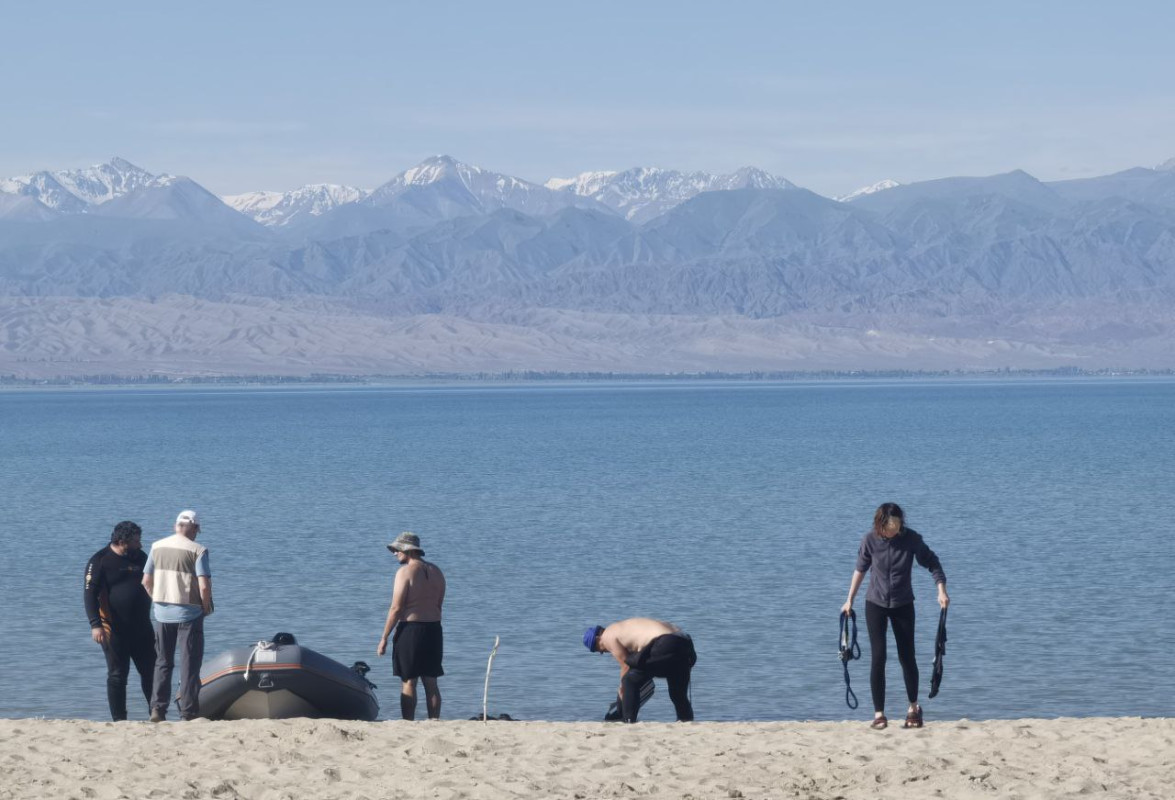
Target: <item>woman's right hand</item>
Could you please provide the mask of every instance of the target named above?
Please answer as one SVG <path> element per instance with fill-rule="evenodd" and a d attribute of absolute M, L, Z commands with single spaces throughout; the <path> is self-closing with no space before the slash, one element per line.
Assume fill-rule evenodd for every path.
<path fill-rule="evenodd" d="M 848 601 L 842 606 L 841 613 L 848 615 L 852 612 L 852 600 Z"/>

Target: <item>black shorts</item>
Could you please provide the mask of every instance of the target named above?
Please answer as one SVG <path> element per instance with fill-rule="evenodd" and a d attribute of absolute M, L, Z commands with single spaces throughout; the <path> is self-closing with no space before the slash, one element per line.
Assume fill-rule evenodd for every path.
<path fill-rule="evenodd" d="M 443 634 L 440 622 L 402 622 L 398 623 L 392 638 L 393 652 L 393 674 L 405 681 L 422 677 L 438 677 L 444 674 L 442 666 L 443 648 Z"/>

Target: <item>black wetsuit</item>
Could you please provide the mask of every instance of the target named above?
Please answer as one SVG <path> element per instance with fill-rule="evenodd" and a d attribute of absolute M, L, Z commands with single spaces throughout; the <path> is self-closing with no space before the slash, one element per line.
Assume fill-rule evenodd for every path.
<path fill-rule="evenodd" d="M 623 679 L 623 692 L 622 705 L 624 722 L 632 723 L 636 721 L 640 706 L 640 688 L 648 680 L 655 677 L 666 678 L 668 685 L 669 694 L 679 721 L 693 721 L 694 715 L 689 696 L 690 673 L 697 659 L 694 646 L 690 637 L 682 632 L 661 635 L 654 639 L 642 650 L 630 654 L 626 660 L 629 668 Z"/>
<path fill-rule="evenodd" d="M 84 601 L 91 628 L 105 628 L 108 642 L 103 647 L 108 667 L 107 692 L 111 716 L 115 721 L 127 719 L 126 691 L 130 662 L 134 662 L 145 698 L 150 701 L 155 658 L 154 633 L 150 618 L 151 598 L 141 584 L 147 556 L 142 550 L 128 551 L 127 555 L 118 555 L 107 545 L 88 561 L 85 574 Z"/>

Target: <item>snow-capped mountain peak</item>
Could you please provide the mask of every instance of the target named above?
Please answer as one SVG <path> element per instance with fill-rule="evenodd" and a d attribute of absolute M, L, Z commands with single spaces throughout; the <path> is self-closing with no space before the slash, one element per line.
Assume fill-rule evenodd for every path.
<path fill-rule="evenodd" d="M 728 190 L 745 188 L 766 189 L 788 189 L 795 188 L 794 184 L 785 179 L 771 174 L 759 168 L 747 166 L 739 169 L 729 175 L 716 175 L 711 190 Z"/>
<path fill-rule="evenodd" d="M 376 207 L 392 204 L 411 190 L 425 190 L 431 194 L 431 202 L 438 203 L 449 209 L 462 209 L 482 213 L 507 208 L 530 214 L 542 215 L 551 213 L 571 205 L 592 204 L 574 195 L 558 191 L 514 177 L 467 164 L 446 155 L 439 155 L 428 159 L 398 175 L 372 192 L 365 202 Z"/>
<path fill-rule="evenodd" d="M 31 197 L 47 208 L 62 213 L 84 213 L 89 209 L 143 188 L 169 185 L 175 178 L 169 175 L 154 175 L 124 159 L 116 157 L 109 162 L 82 169 L 37 172 L 30 175 L 0 180 L 0 193 L 25 195 Z"/>
<path fill-rule="evenodd" d="M 1168 171 L 1175 172 L 1175 157 L 1174 157 L 1154 167 L 1158 171 Z"/>
<path fill-rule="evenodd" d="M 43 171 L 37 173 L 0 180 L 0 193 L 26 197 L 33 203 L 41 206 L 48 211 L 56 211 L 64 213 L 83 213 L 89 205 L 69 191 L 52 172 Z"/>
<path fill-rule="evenodd" d="M 616 175 L 618 171 L 591 171 L 582 173 L 570 178 L 551 178 L 544 184 L 546 188 L 558 191 L 569 191 L 577 195 L 588 197 L 600 190 L 612 177 Z"/>
<path fill-rule="evenodd" d="M 225 204 L 264 225 L 272 227 L 280 227 L 307 216 L 319 216 L 340 206 L 360 201 L 368 195 L 367 191 L 353 187 L 330 184 L 310 184 L 288 192 L 260 191 L 220 197 Z"/>
<path fill-rule="evenodd" d="M 886 179 L 876 183 L 856 190 L 846 195 L 834 198 L 841 202 L 849 202 L 860 197 L 872 194 L 901 186 L 899 182 L 890 179 Z"/>
<path fill-rule="evenodd" d="M 477 174 L 481 172 L 480 168 L 468 166 L 447 155 L 438 155 L 428 159 L 413 167 L 406 170 L 397 177 L 402 185 L 426 185 L 434 183 L 449 177 L 460 176 L 462 172 L 469 174 Z"/>
<path fill-rule="evenodd" d="M 525 189 L 536 186 L 520 179 L 486 170 L 479 167 L 467 164 L 447 155 L 437 155 L 426 160 L 400 174 L 375 191 L 382 194 L 388 191 L 401 191 L 410 186 L 425 186 L 448 180 L 458 182 L 466 189 L 476 195 L 484 188 L 493 187 L 500 191 L 507 191 L 517 189 Z"/>
<path fill-rule="evenodd" d="M 653 167 L 637 167 L 620 172 L 588 172 L 569 179 L 554 178 L 547 182 L 546 187 L 591 198 L 611 208 L 635 223 L 646 221 L 703 192 L 749 188 L 772 189 L 788 189 L 795 188 L 791 182 L 754 167 L 745 167 L 729 174 L 712 174 L 704 172 L 684 172 Z"/>
<path fill-rule="evenodd" d="M 252 216 L 258 213 L 270 211 L 291 193 L 263 190 L 233 195 L 225 195 L 220 198 L 225 204 L 242 213 Z"/>
<path fill-rule="evenodd" d="M 160 183 L 160 179 L 167 179 L 173 176 L 156 176 L 122 158 L 117 157 L 106 163 L 93 166 L 86 169 L 62 171 L 54 174 L 58 180 L 74 195 L 91 204 L 100 204 L 145 187 L 167 183 Z"/>

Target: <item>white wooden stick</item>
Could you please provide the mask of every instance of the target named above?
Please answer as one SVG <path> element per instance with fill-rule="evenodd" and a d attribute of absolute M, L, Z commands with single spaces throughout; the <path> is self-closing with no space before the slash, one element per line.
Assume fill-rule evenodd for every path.
<path fill-rule="evenodd" d="M 483 697 L 483 724 L 488 722 L 488 692 L 493 661 L 497 653 L 500 641 L 500 637 L 496 636 L 493 648 L 488 660 Z"/>

